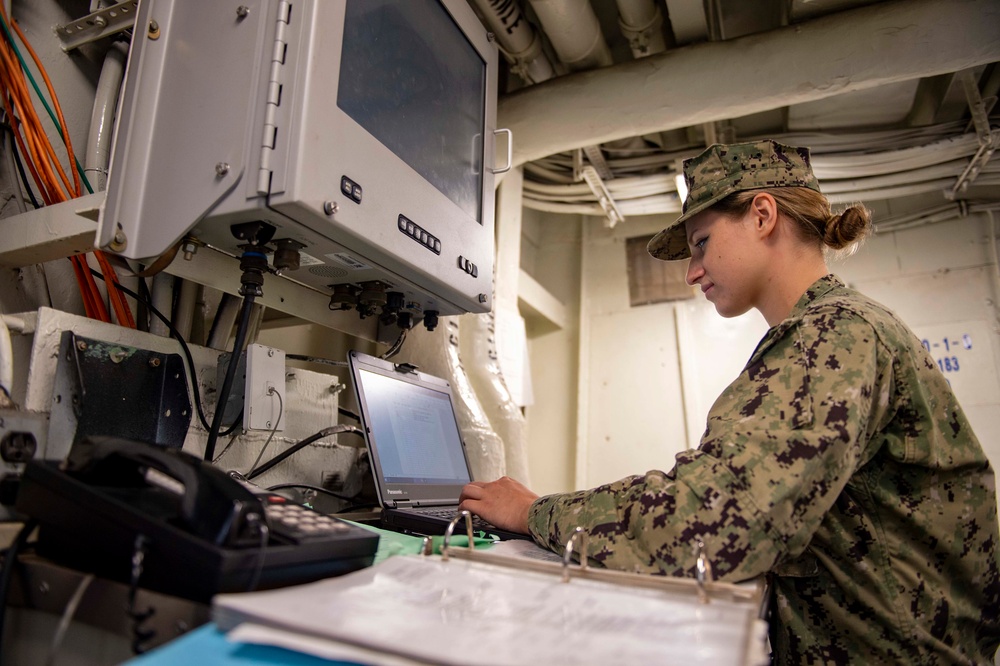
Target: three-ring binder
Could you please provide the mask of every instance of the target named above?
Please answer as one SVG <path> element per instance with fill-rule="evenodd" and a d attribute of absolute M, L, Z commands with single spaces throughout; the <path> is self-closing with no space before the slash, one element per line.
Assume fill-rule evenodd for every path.
<path fill-rule="evenodd" d="M 540 561 L 492 554 L 489 550 L 475 551 L 473 543 L 472 517 L 469 511 L 462 510 L 450 521 L 443 538 L 441 550 L 441 560 L 447 562 L 450 556 L 491 564 L 531 570 L 561 576 L 562 581 L 567 583 L 574 578 L 606 582 L 626 586 L 649 588 L 687 595 L 694 595 L 704 605 L 716 599 L 751 603 L 755 603 L 762 608 L 766 602 L 766 586 L 762 580 L 739 584 L 714 581 L 711 564 L 705 552 L 704 542 L 700 540 L 695 544 L 697 556 L 695 578 L 681 578 L 596 568 L 588 566 L 587 531 L 580 527 L 575 528 L 565 546 L 561 563 Z M 456 528 L 463 520 L 468 538 L 467 548 L 453 547 L 450 543 Z M 577 553 L 580 564 L 573 566 L 573 553 Z"/>

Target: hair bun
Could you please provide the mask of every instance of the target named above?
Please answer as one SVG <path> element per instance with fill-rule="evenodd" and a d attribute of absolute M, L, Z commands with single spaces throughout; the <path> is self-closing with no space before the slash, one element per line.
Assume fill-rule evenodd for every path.
<path fill-rule="evenodd" d="M 845 248 L 855 243 L 862 241 L 871 234 L 872 230 L 871 212 L 862 205 L 856 204 L 851 206 L 838 215 L 833 215 L 828 218 L 825 228 L 823 243 L 829 247 L 837 250 Z"/>

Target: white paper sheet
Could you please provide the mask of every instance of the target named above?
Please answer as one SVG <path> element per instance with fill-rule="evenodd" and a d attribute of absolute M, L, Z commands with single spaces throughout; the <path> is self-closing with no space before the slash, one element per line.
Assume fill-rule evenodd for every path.
<path fill-rule="evenodd" d="M 556 576 L 463 560 L 416 557 L 396 557 L 370 568 L 341 577 L 292 588 L 251 594 L 219 595 L 213 603 L 213 617 L 222 628 L 230 628 L 242 620 L 250 620 L 316 637 L 324 637 L 384 652 L 442 664 L 513 665 L 536 663 L 564 663 L 604 665 L 615 663 L 676 664 L 686 666 L 758 663 L 760 649 L 750 649 L 761 639 L 755 627 L 756 608 L 745 602 L 715 600 L 705 605 L 686 595 L 672 595 L 659 590 L 620 586 L 579 579 L 564 583 Z"/>

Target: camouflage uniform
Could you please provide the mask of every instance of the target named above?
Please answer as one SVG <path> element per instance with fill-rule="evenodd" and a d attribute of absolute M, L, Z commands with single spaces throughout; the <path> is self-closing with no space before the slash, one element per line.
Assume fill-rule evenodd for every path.
<path fill-rule="evenodd" d="M 696 540 L 704 541 L 717 579 L 737 582 L 770 573 L 774 590 L 770 640 L 776 664 L 903 664 L 990 663 L 1000 638 L 1000 582 L 996 553 L 998 530 L 993 471 L 941 372 L 916 338 L 894 314 L 829 275 L 812 284 L 785 320 L 766 334 L 740 375 L 713 404 L 699 448 L 679 454 L 671 472 L 652 471 L 591 490 L 539 498 L 529 510 L 529 529 L 538 543 L 560 550 L 576 525 L 587 528 L 593 561 L 611 568 L 679 576 L 693 576 Z"/>

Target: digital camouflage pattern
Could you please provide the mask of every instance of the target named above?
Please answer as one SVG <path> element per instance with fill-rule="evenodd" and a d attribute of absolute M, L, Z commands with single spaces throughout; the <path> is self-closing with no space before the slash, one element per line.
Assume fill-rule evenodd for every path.
<path fill-rule="evenodd" d="M 766 334 L 743 371 L 713 404 L 699 448 L 679 454 L 671 472 L 652 471 L 591 490 L 539 498 L 530 509 L 529 526 L 535 541 L 559 551 L 578 524 L 588 530 L 593 561 L 610 568 L 689 577 L 694 575 L 696 541 L 703 540 L 717 579 L 736 582 L 771 573 L 773 585 L 771 643 L 776 664 L 991 664 L 1000 638 L 1000 577 L 997 560 L 998 530 L 994 473 L 947 383 L 919 341 L 894 314 L 828 275 L 810 286 L 787 319 Z"/>
<path fill-rule="evenodd" d="M 682 214 L 666 228 L 651 239 L 646 249 L 656 259 L 671 260 L 685 259 L 690 256 L 683 222 L 733 193 L 746 190 L 777 187 L 805 187 L 820 192 L 819 184 L 812 171 L 808 148 L 787 146 L 771 140 L 724 145 L 718 144 L 713 145 L 697 156 L 684 161 L 682 171 L 689 191 L 682 207 Z"/>

